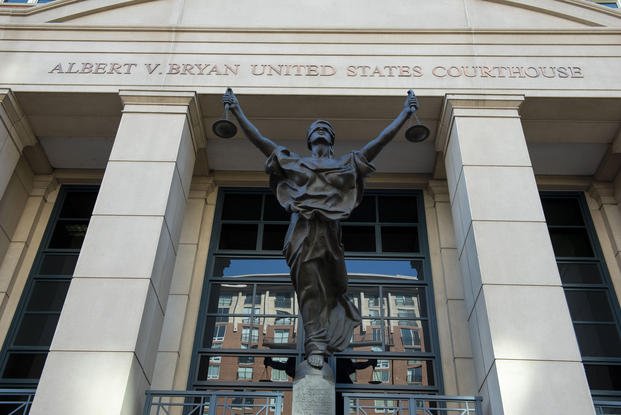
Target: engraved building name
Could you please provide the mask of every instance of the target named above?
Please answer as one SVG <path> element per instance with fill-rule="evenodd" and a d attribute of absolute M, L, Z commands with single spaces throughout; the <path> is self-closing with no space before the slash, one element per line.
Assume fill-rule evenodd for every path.
<path fill-rule="evenodd" d="M 140 63 L 100 62 L 59 62 L 46 71 L 50 74 L 104 75 L 134 75 L 139 74 L 149 76 L 212 76 L 235 77 L 241 75 L 249 75 L 255 77 L 329 77 L 340 76 L 350 78 L 419 78 L 427 76 L 438 78 L 578 78 L 584 78 L 583 68 L 579 66 L 485 65 L 440 65 L 427 67 L 420 65 L 348 65 L 340 67 L 323 64 L 253 64 L 197 63 Z"/>

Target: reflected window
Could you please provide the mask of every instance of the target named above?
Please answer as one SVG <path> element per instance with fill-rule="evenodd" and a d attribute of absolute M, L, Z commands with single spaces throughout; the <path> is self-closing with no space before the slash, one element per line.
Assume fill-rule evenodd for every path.
<path fill-rule="evenodd" d="M 278 329 L 274 331 L 274 343 L 280 343 L 278 344 L 288 343 L 289 339 L 289 331 L 287 330 L 282 330 Z"/>
<path fill-rule="evenodd" d="M 225 336 L 226 330 L 226 325 L 222 325 L 220 324 L 221 325 L 216 325 L 214 332 L 213 339 L 214 342 L 221 341 L 223 341 Z"/>
<path fill-rule="evenodd" d="M 245 323 L 258 323 L 259 321 L 260 307 L 244 307 L 243 310 L 243 314 L 249 317 L 244 317 L 242 321 Z M 250 317 L 250 316 L 254 316 L 255 317 Z"/>
<path fill-rule="evenodd" d="M 232 302 L 232 297 L 229 295 L 221 295 L 218 301 L 218 308 L 221 309 L 227 309 L 231 306 Z"/>
<path fill-rule="evenodd" d="M 214 366 L 216 365 L 212 366 L 209 366 L 208 370 L 208 374 L 207 378 L 212 380 L 215 379 L 219 379 L 220 373 L 220 366 Z"/>
<path fill-rule="evenodd" d="M 423 380 L 422 366 L 415 366 L 417 367 L 412 367 L 407 369 L 407 382 L 410 384 L 422 384 Z"/>
<path fill-rule="evenodd" d="M 372 379 L 375 382 L 387 383 L 389 380 L 390 374 L 389 370 L 384 370 L 379 368 L 373 372 Z"/>
<path fill-rule="evenodd" d="M 280 308 L 287 308 L 291 307 L 292 300 L 290 295 L 282 294 L 277 294 L 274 300 L 274 306 Z"/>
<path fill-rule="evenodd" d="M 243 327 L 242 332 L 241 339 L 242 343 L 258 343 L 259 333 L 259 332 L 258 328 L 253 328 Z"/>
<path fill-rule="evenodd" d="M 237 379 L 240 380 L 251 380 L 253 376 L 253 369 L 249 367 L 241 367 L 237 369 Z"/>
<path fill-rule="evenodd" d="M 292 321 L 291 317 L 291 314 L 287 312 L 279 310 L 276 310 L 276 314 L 280 316 L 287 316 L 285 317 L 279 317 L 275 319 L 275 325 L 290 325 Z"/>
<path fill-rule="evenodd" d="M 414 306 L 415 304 L 414 297 L 411 297 L 402 295 L 399 295 L 395 296 L 395 301 L 397 305 L 405 305 Z"/>
<path fill-rule="evenodd" d="M 418 330 L 414 329 L 409 329 L 401 328 L 400 331 L 401 335 L 401 339 L 404 347 L 409 348 L 415 348 L 420 349 L 421 342 L 420 337 Z"/>

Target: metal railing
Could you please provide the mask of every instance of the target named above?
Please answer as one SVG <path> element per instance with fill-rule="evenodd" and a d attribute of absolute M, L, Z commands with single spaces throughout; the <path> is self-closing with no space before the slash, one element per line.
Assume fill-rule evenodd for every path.
<path fill-rule="evenodd" d="M 402 415 L 482 415 L 481 397 L 423 395 L 391 394 L 367 393 L 344 393 L 344 414 L 353 415 L 375 415 L 379 414 Z"/>
<path fill-rule="evenodd" d="M 162 391 L 146 390 L 146 400 L 143 415 L 266 415 L 281 415 L 283 406 L 283 394 L 277 391 L 269 392 L 237 392 L 228 390 L 212 391 Z"/>
<path fill-rule="evenodd" d="M 35 393 L 35 389 L 0 389 L 0 415 L 27 415 L 29 413 Z"/>
<path fill-rule="evenodd" d="M 596 414 L 599 415 L 621 415 L 621 401 L 607 401 L 595 400 L 594 402 Z"/>

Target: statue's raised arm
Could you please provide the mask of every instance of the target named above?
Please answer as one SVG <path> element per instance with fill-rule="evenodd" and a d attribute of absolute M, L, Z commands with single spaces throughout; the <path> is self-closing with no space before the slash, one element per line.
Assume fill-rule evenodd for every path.
<path fill-rule="evenodd" d="M 222 101 L 224 105 L 228 105 L 229 110 L 233 113 L 243 131 L 250 141 L 264 154 L 269 157 L 274 151 L 278 147 L 277 144 L 261 134 L 261 133 L 255 125 L 251 123 L 245 115 L 241 107 L 237 98 L 230 87 L 228 88 L 223 96 Z"/>
<path fill-rule="evenodd" d="M 409 90 L 401 112 L 397 116 L 379 135 L 364 146 L 360 151 L 365 156 L 368 161 L 372 161 L 381 151 L 385 145 L 389 143 L 407 120 L 418 108 L 418 103 L 413 91 Z"/>

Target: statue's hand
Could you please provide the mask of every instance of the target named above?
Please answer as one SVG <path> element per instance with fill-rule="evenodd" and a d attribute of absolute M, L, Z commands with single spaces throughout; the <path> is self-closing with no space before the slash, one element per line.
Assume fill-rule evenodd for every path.
<path fill-rule="evenodd" d="M 404 105 L 404 109 L 406 109 L 410 114 L 415 112 L 418 109 L 419 105 L 418 101 L 413 91 L 414 90 L 408 90 L 407 96 Z"/>
<path fill-rule="evenodd" d="M 231 88 L 227 88 L 226 92 L 225 93 L 222 98 L 222 101 L 224 105 L 228 105 L 230 110 L 231 109 L 235 109 L 239 107 L 239 102 L 236 96 L 233 92 Z"/>

